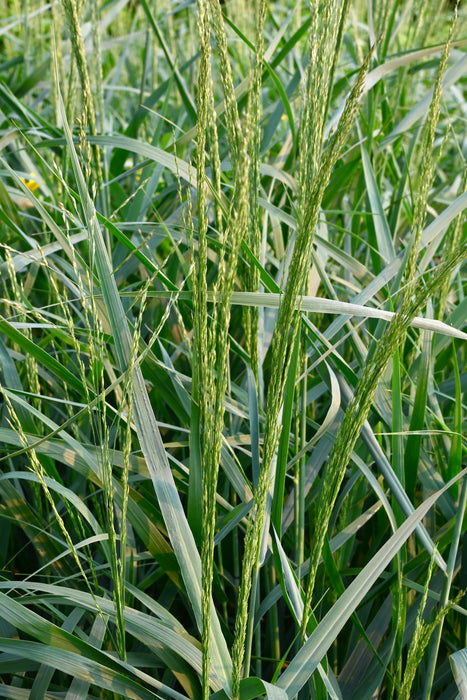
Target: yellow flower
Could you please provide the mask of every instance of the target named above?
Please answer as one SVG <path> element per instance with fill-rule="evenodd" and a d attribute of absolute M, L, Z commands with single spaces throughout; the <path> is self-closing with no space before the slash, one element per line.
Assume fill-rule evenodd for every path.
<path fill-rule="evenodd" d="M 35 173 L 34 175 L 31 171 L 30 176 L 31 179 L 27 180 L 25 180 L 27 179 L 22 177 L 20 178 L 22 181 L 31 192 L 35 192 L 36 190 L 40 188 L 40 186 L 39 182 L 37 182 Z"/>

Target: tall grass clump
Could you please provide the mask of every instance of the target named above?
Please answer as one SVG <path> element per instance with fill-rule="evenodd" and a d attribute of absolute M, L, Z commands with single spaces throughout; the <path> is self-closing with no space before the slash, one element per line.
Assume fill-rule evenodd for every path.
<path fill-rule="evenodd" d="M 465 580 L 466 443 L 465 438 L 467 244 L 465 218 L 466 11 L 462 4 L 387 0 L 312 0 L 306 4 L 207 0 L 183 3 L 120 0 L 108 3 L 66 0 L 45 6 L 33 0 L 0 8 L 0 414 L 0 698 L 250 699 L 455 698 L 467 682 Z"/>

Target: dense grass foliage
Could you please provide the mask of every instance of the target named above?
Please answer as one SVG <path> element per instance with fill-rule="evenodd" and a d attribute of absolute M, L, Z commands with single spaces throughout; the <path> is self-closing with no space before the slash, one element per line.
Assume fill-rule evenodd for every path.
<path fill-rule="evenodd" d="M 231 0 L 115 0 L 5 1 L 0 16 L 0 697 L 21 700 L 107 698 L 334 700 L 382 698 L 456 698 L 467 677 L 466 457 L 467 319 L 466 139 L 467 11 L 436 0 L 312 0 L 308 3 Z"/>

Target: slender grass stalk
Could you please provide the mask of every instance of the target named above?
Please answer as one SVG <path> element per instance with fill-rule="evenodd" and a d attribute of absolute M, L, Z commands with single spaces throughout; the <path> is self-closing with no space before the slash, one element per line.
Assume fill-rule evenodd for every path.
<path fill-rule="evenodd" d="M 440 599 L 439 608 L 441 613 L 448 607 L 459 549 L 461 532 L 461 514 L 465 513 L 467 505 L 467 480 L 463 479 L 454 529 L 447 566 L 447 573 Z M 431 645 L 423 691 L 423 699 L 426 700 L 431 696 L 438 654 L 442 636 L 444 620 L 444 615 L 439 621 L 438 625 L 434 631 L 434 638 Z M 455 348 L 453 345 L 456 392 L 456 407 L 457 419 L 454 426 L 456 433 L 461 431 L 462 418 L 461 397 L 461 390 L 459 370 L 455 356 Z M 457 472 L 462 469 L 462 450 L 460 442 L 457 438 L 453 436 L 453 444 L 450 449 L 455 452 L 453 458 Z"/>
<path fill-rule="evenodd" d="M 99 131 L 105 134 L 105 109 L 103 83 L 103 75 L 102 70 L 103 58 L 101 49 L 100 14 L 97 3 L 91 3 L 91 26 L 92 42 L 93 46 L 92 59 L 93 64 L 92 71 L 95 81 L 93 89 L 93 99 L 91 108 L 94 113 L 96 134 Z M 107 160 L 104 156 L 101 163 L 100 155 L 96 152 L 94 155 L 97 167 L 96 172 L 96 182 L 99 184 L 109 179 Z M 108 188 L 99 193 L 100 200 L 103 206 L 103 213 L 107 216 L 110 209 L 110 201 L 108 189 Z"/>
<path fill-rule="evenodd" d="M 306 633 L 319 559 L 333 508 L 344 476 L 345 470 L 362 427 L 368 416 L 378 384 L 393 354 L 403 341 L 410 320 L 426 303 L 426 295 L 415 279 L 418 247 L 422 232 L 433 169 L 433 147 L 435 127 L 438 119 L 442 80 L 447 64 L 454 25 L 453 22 L 450 37 L 443 52 L 439 67 L 433 96 L 424 132 L 423 145 L 423 156 L 420 172 L 419 193 L 414 204 L 413 232 L 408 244 L 406 266 L 407 281 L 403 291 L 400 310 L 388 327 L 377 347 L 372 358 L 363 369 L 354 396 L 347 409 L 330 456 L 317 509 L 316 536 L 312 546 L 310 558 L 310 567 L 305 599 L 305 611 L 302 624 L 302 635 Z M 436 276 L 438 284 L 445 278 L 442 272 L 441 280 Z"/>
<path fill-rule="evenodd" d="M 208 126 L 210 135 L 216 137 L 212 88 L 210 38 L 211 23 L 209 19 L 208 2 L 198 2 L 198 28 L 202 50 L 198 92 L 198 157 L 197 170 L 199 187 L 198 194 L 198 261 L 195 285 L 195 354 L 197 358 L 197 386 L 199 398 L 202 465 L 202 510 L 203 514 L 202 565 L 203 655 L 203 697 L 209 697 L 211 607 L 217 479 L 221 451 L 224 416 L 224 397 L 227 386 L 228 372 L 230 301 L 237 269 L 239 248 L 247 228 L 248 210 L 247 138 L 240 138 L 239 121 L 220 10 L 211 3 L 214 30 L 221 47 L 219 54 L 226 98 L 230 141 L 233 155 L 232 162 L 236 176 L 229 219 L 221 240 L 217 278 L 214 288 L 214 301 L 212 324 L 208 327 L 207 290 L 207 249 L 206 238 L 208 223 L 206 210 L 205 135 Z M 216 144 L 212 154 L 217 174 L 220 170 Z"/>
<path fill-rule="evenodd" d="M 82 351 L 82 346 L 76 335 L 75 328 L 75 323 L 70 308 L 70 301 L 66 287 L 59 289 L 57 282 L 46 258 L 43 257 L 43 267 L 48 270 L 51 288 L 54 292 L 54 296 L 58 301 L 67 330 L 73 346 L 79 371 L 79 375 L 81 379 L 86 406 L 86 411 L 90 424 L 93 425 L 93 408 L 98 404 L 99 398 L 97 395 L 92 396 L 89 384 Z M 85 309 L 89 308 L 87 301 L 89 288 L 83 281 L 79 264 L 74 255 L 73 258 L 73 266 L 81 296 L 82 303 Z M 99 589 L 98 578 L 93 558 L 89 552 L 88 560 L 93 579 L 95 591 Z M 77 520 L 83 539 L 86 538 L 81 524 L 81 519 L 74 517 L 72 508 L 68 508 L 69 513 L 73 520 Z M 70 419 L 74 422 L 72 415 L 70 415 Z M 87 314 L 86 315 L 89 325 L 89 318 Z M 89 277 L 86 282 L 89 284 Z"/>
<path fill-rule="evenodd" d="M 231 63 L 229 58 L 227 44 L 227 39 L 222 12 L 219 0 L 208 0 L 208 5 L 210 13 L 212 25 L 212 29 L 216 40 L 216 50 L 219 62 L 219 71 L 223 87 L 225 106 L 226 126 L 228 134 L 229 144 L 232 151 L 232 164 L 235 168 L 236 164 L 240 166 L 241 158 L 241 154 L 245 145 L 245 136 L 242 132 L 242 127 L 239 115 L 233 80 Z"/>
<path fill-rule="evenodd" d="M 262 241 L 260 211 L 258 204 L 260 185 L 260 167 L 261 124 L 262 106 L 261 94 L 262 84 L 262 75 L 264 67 L 264 24 L 266 16 L 267 6 L 265 0 L 257 0 L 255 4 L 256 22 L 256 34 L 253 73 L 250 77 L 250 89 L 248 95 L 248 107 L 247 112 L 250 117 L 248 153 L 250 167 L 249 190 L 249 213 L 250 223 L 248 228 L 246 241 L 255 259 L 259 261 Z M 258 334 L 259 310 L 255 307 L 243 309 L 245 336 L 245 346 L 250 357 L 251 365 L 257 384 L 259 379 Z M 245 287 L 251 291 L 259 291 L 260 272 L 258 267 L 250 263 L 245 269 Z"/>
<path fill-rule="evenodd" d="M 206 192 L 207 188 L 205 166 L 206 132 L 212 100 L 210 29 L 207 3 L 203 0 L 198 0 L 197 6 L 198 29 L 201 51 L 198 85 L 197 128 L 198 151 L 197 164 L 198 198 L 198 252 L 196 260 L 194 292 L 194 399 L 199 405 L 199 427 L 201 435 L 200 447 L 201 467 L 202 512 L 204 528 L 201 554 L 202 570 L 202 641 L 203 661 L 202 684 L 203 698 L 207 699 L 210 693 L 209 686 L 211 655 L 211 596 L 212 584 L 215 494 L 213 499 L 213 489 L 212 480 L 215 480 L 217 466 L 210 461 L 208 451 L 211 447 L 207 434 L 208 415 L 213 409 L 212 402 L 214 386 L 212 347 L 209 346 L 208 331 L 207 287 L 207 232 L 208 226 Z"/>
<path fill-rule="evenodd" d="M 449 233 L 446 237 L 445 251 L 448 256 L 452 255 L 462 244 L 462 235 L 463 217 L 459 215 L 451 225 Z M 450 279 L 446 278 L 440 290 L 437 315 L 440 320 L 445 315 L 447 301 L 450 289 Z M 465 191 L 467 187 L 467 166 L 463 173 L 461 183 L 461 190 Z"/>
<path fill-rule="evenodd" d="M 434 629 L 433 624 L 428 624 L 423 621 L 423 614 L 425 610 L 429 588 L 434 566 L 434 556 L 432 556 L 427 574 L 423 595 L 420 603 L 415 626 L 415 632 L 410 643 L 403 682 L 398 695 L 401 699 L 406 700 L 410 699 L 410 694 L 414 678 L 425 648 Z"/>
<path fill-rule="evenodd" d="M 91 7 L 82 0 L 59 0 L 49 9 L 37 0 L 9 0 L 0 7 L 0 288 L 0 530 L 0 670 L 5 695 L 132 697 L 136 700 L 265 697 L 306 699 L 454 695 L 460 667 L 449 677 L 449 653 L 465 646 L 464 601 L 451 599 L 467 585 L 459 566 L 467 487 L 457 483 L 464 456 L 462 390 L 465 379 L 465 268 L 465 160 L 461 146 L 464 133 L 465 11 L 460 7 L 454 57 L 440 92 L 444 39 L 449 31 L 447 1 L 313 0 L 308 4 L 199 0 L 195 15 L 187 3 L 124 0 Z M 377 41 L 374 64 L 360 88 L 367 48 Z M 427 580 L 429 557 L 442 568 Z M 59 93 L 67 79 L 66 112 Z M 64 19 L 71 41 L 61 42 Z M 52 56 L 53 80 L 44 70 Z"/>
<path fill-rule="evenodd" d="M 347 136 L 356 110 L 368 62 L 363 67 L 348 99 L 336 131 L 324 153 L 320 156 L 325 107 L 320 94 L 323 85 L 322 78 L 315 75 L 319 46 L 312 30 L 304 115 L 302 119 L 302 145 L 307 157 L 302 155 L 300 161 L 300 177 L 302 182 L 298 229 L 287 281 L 279 311 L 271 348 L 271 361 L 274 368 L 268 393 L 262 464 L 258 488 L 255 494 L 255 510 L 249 520 L 245 540 L 245 553 L 239 595 L 239 607 L 236 618 L 234 643 L 232 652 L 233 670 L 233 697 L 238 698 L 244 651 L 244 643 L 252 576 L 257 576 L 260 563 L 260 550 L 266 514 L 267 498 L 274 475 L 271 471 L 279 437 L 279 425 L 278 420 L 291 352 L 291 338 L 295 338 L 300 316 L 296 306 L 296 301 L 303 286 L 311 252 L 311 247 L 318 218 L 320 204 L 332 170 Z M 325 21 L 331 17 L 322 17 L 323 27 L 333 30 L 335 24 L 326 25 Z M 321 114 L 321 123 L 312 112 L 313 107 Z M 317 23 L 319 15 L 317 10 L 314 16 Z M 305 184 L 311 185 L 311 189 L 306 191 Z"/>
<path fill-rule="evenodd" d="M 84 43 L 80 26 L 78 5 L 76 0 L 62 0 L 66 19 L 68 24 L 72 46 L 80 81 L 82 91 L 84 112 L 91 136 L 97 136 L 96 112 L 91 84 L 86 60 Z M 101 192 L 101 186 L 103 181 L 100 154 L 97 145 L 92 145 L 94 176 L 98 191 Z"/>
<path fill-rule="evenodd" d="M 95 604 L 96 610 L 105 623 L 105 618 L 100 607 L 91 584 L 83 567 L 81 560 L 63 519 L 57 508 L 56 504 L 46 480 L 46 474 L 34 448 L 31 447 L 22 427 L 20 420 L 8 393 L 2 388 L 3 397 L 8 408 L 11 423 L 18 435 L 22 445 L 28 452 L 30 463 L 29 467 L 36 476 L 58 525 L 72 557 L 84 581 Z"/>
<path fill-rule="evenodd" d="M 59 114 L 58 106 L 59 84 L 63 87 L 66 83 L 65 77 L 63 57 L 63 47 L 61 39 L 63 26 L 63 9 L 61 4 L 57 2 L 52 2 L 51 7 L 54 30 L 52 37 L 51 59 L 52 67 L 51 76 L 52 74 L 52 102 L 55 115 L 55 121 L 59 124 L 58 112 Z M 57 72 L 53 69 L 56 64 Z"/>
<path fill-rule="evenodd" d="M 332 509 L 329 504 L 334 505 L 344 474 L 345 467 L 348 463 L 361 428 L 367 417 L 379 381 L 396 347 L 400 346 L 412 317 L 420 312 L 429 297 L 438 291 L 445 280 L 453 271 L 461 261 L 467 259 L 467 250 L 460 250 L 443 262 L 428 282 L 420 279 L 416 285 L 414 296 L 405 314 L 398 313 L 391 322 L 370 362 L 364 367 L 356 388 L 354 396 L 347 409 L 329 458 L 329 462 L 320 496 L 318 511 L 322 514 L 316 525 L 317 535 L 310 557 L 310 569 L 305 606 L 310 603 L 319 559 L 319 542 L 324 540 Z"/>
<path fill-rule="evenodd" d="M 337 38 L 332 56 L 332 63 L 329 75 L 328 83 L 331 87 L 334 84 L 337 68 L 345 33 L 346 23 L 348 18 L 350 7 L 350 0 L 343 0 L 341 12 L 336 14 L 338 17 L 338 23 Z M 328 114 L 332 96 L 332 90 L 329 90 L 327 96 L 326 115 Z M 364 62 L 363 56 L 361 62 Z"/>
<path fill-rule="evenodd" d="M 306 460 L 304 456 L 297 461 L 295 472 L 295 491 L 294 502 L 295 516 L 294 520 L 295 528 L 295 553 L 294 558 L 297 564 L 297 578 L 301 580 L 301 568 L 304 562 L 305 544 L 305 494 L 304 489 Z M 308 363 L 304 344 L 302 341 L 300 351 L 300 357 L 302 381 L 298 384 L 297 391 L 297 417 L 298 417 L 296 429 L 297 441 L 297 454 L 304 451 L 306 443 L 307 409 L 307 387 L 306 380 Z"/>
<path fill-rule="evenodd" d="M 401 687 L 402 679 L 403 645 L 403 637 L 406 623 L 407 605 L 403 580 L 403 574 L 407 558 L 407 550 L 404 545 L 394 563 L 394 570 L 397 577 L 397 589 L 393 598 L 393 619 L 395 660 L 393 673 L 390 678 L 391 686 L 388 691 L 389 697 L 393 697 L 394 690 Z M 405 487 L 405 479 L 403 441 L 403 414 L 401 384 L 401 366 L 399 350 L 395 350 L 392 360 L 392 367 L 393 371 L 392 382 L 393 407 L 392 414 L 394 435 L 392 439 L 393 468 L 403 487 Z M 405 516 L 397 502 L 393 506 L 398 525 L 403 523 Z"/>
<path fill-rule="evenodd" d="M 124 610 L 125 606 L 125 585 L 124 572 L 125 562 L 124 551 L 125 545 L 127 492 L 128 488 L 124 465 L 123 490 L 120 526 L 117 529 L 114 496 L 113 472 L 111 453 L 111 441 L 105 390 L 105 382 L 106 350 L 99 303 L 94 290 L 94 283 L 91 273 L 95 264 L 95 244 L 92 238 L 90 244 L 90 265 L 84 281 L 78 276 L 85 312 L 84 316 L 88 332 L 90 371 L 91 381 L 97 398 L 95 410 L 89 410 L 88 414 L 95 441 L 99 446 L 99 454 L 98 458 L 100 474 L 104 497 L 104 507 L 110 551 L 110 568 L 113 584 L 112 594 L 115 612 L 116 630 L 116 644 L 119 656 L 124 662 L 126 659 Z M 83 383 L 86 386 L 88 379 L 81 359 L 80 361 Z M 79 345 L 75 339 L 74 344 L 80 358 Z M 74 337 L 73 323 L 70 317 L 71 332 Z M 73 255 L 73 260 L 77 271 L 76 261 Z M 89 394 L 86 387 L 87 397 L 89 402 Z"/>
<path fill-rule="evenodd" d="M 415 626 L 415 631 L 410 644 L 404 676 L 403 682 L 398 697 L 404 700 L 410 700 L 413 682 L 417 671 L 420 667 L 420 662 L 433 634 L 442 629 L 444 619 L 449 611 L 461 598 L 464 594 L 463 591 L 454 598 L 451 603 L 443 596 L 438 613 L 430 623 L 423 620 L 423 615 L 426 605 L 430 581 L 432 575 L 434 562 L 434 557 L 432 557 L 428 571 L 422 599 L 420 603 Z M 424 697 L 431 697 L 432 674 L 430 669 L 424 691 Z M 467 489 L 464 489 L 464 506 L 465 504 L 465 494 L 467 494 Z"/>

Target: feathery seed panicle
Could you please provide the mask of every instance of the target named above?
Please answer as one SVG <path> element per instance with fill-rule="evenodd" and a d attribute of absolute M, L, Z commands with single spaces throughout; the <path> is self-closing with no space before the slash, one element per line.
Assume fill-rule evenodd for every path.
<path fill-rule="evenodd" d="M 335 19 L 329 8 L 323 17 L 316 11 L 312 16 L 316 25 L 310 35 L 310 55 L 307 67 L 305 104 L 301 122 L 301 155 L 299 169 L 299 193 L 297 234 L 284 293 L 280 305 L 272 342 L 272 363 L 275 369 L 271 376 L 266 405 L 266 419 L 260 480 L 255 495 L 254 514 L 250 517 L 245 538 L 245 550 L 232 656 L 236 682 L 233 686 L 234 694 L 239 691 L 239 682 L 243 657 L 248 604 L 253 576 L 257 575 L 265 517 L 266 503 L 273 476 L 271 471 L 279 435 L 279 416 L 292 347 L 299 321 L 300 301 L 297 309 L 297 299 L 302 292 L 309 263 L 313 238 L 323 195 L 330 178 L 331 172 L 349 132 L 358 103 L 369 61 L 369 56 L 363 67 L 348 99 L 336 131 L 326 150 L 322 151 L 322 141 L 324 130 L 325 106 L 320 95 L 323 85 L 321 71 L 317 68 L 323 57 L 325 65 L 334 44 L 339 18 Z M 333 6 L 335 13 L 339 15 L 338 8 Z"/>
<path fill-rule="evenodd" d="M 248 94 L 247 118 L 249 122 L 248 157 L 248 164 L 250 169 L 249 186 L 249 223 L 246 234 L 246 241 L 255 260 L 260 260 L 261 243 L 262 239 L 260 209 L 258 203 L 260 187 L 260 161 L 262 102 L 261 98 L 262 80 L 262 74 L 264 66 L 264 25 L 267 9 L 266 0 L 259 0 L 255 3 L 256 17 L 255 51 L 249 77 L 251 87 Z M 259 310 L 255 307 L 244 307 L 243 313 L 246 349 L 250 357 L 251 367 L 258 386 L 259 361 L 258 352 L 258 334 Z M 252 292 L 259 291 L 260 275 L 258 267 L 251 262 L 243 264 L 244 283 L 247 290 Z"/>
<path fill-rule="evenodd" d="M 426 217 L 429 191 L 432 183 L 436 164 L 436 160 L 433 150 L 436 126 L 439 119 L 442 90 L 442 81 L 446 71 L 458 15 L 454 13 L 450 28 L 449 36 L 443 51 L 436 78 L 432 98 L 423 130 L 419 148 L 421 155 L 418 181 L 416 182 L 417 194 L 414 205 L 412 228 L 412 234 L 408 243 L 406 254 L 405 276 L 406 280 L 403 292 L 403 298 L 401 304 L 401 312 L 411 304 L 414 291 L 419 245 Z M 417 154 L 414 158 L 418 160 Z"/>
<path fill-rule="evenodd" d="M 409 243 L 408 265 L 408 282 L 402 297 L 400 309 L 389 325 L 378 345 L 372 358 L 364 367 L 358 382 L 352 401 L 349 403 L 332 449 L 324 478 L 317 511 L 320 515 L 316 522 L 315 535 L 310 557 L 310 566 L 304 606 L 305 610 L 302 623 L 302 636 L 305 637 L 308 624 L 319 559 L 333 508 L 357 439 L 368 416 L 377 387 L 390 359 L 405 337 L 410 321 L 425 304 L 425 295 L 419 291 L 414 296 L 415 286 L 416 258 L 426 209 L 427 199 L 433 171 L 433 145 L 435 128 L 439 113 L 439 103 L 441 95 L 441 82 L 446 69 L 453 32 L 452 26 L 449 39 L 445 47 L 439 67 L 435 88 L 426 124 L 421 173 L 430 181 L 422 181 L 414 209 L 414 219 L 413 238 Z M 439 273 L 437 278 L 436 289 L 441 284 Z"/>
<path fill-rule="evenodd" d="M 76 0 L 62 0 L 66 19 L 68 25 L 73 52 L 77 67 L 82 91 L 83 107 L 86 120 L 91 136 L 96 136 L 97 132 L 96 111 L 86 59 L 85 50 L 79 18 L 79 10 Z M 98 147 L 95 143 L 91 148 L 93 156 L 93 165 L 94 169 L 93 173 L 98 192 L 100 193 L 103 180 L 100 156 Z M 95 29 L 95 39 L 97 42 L 98 29 Z"/>
<path fill-rule="evenodd" d="M 238 266 L 239 249 L 248 226 L 248 193 L 249 183 L 247 161 L 248 136 L 242 135 L 226 42 L 225 30 L 218 3 L 199 0 L 198 5 L 198 28 L 201 50 L 198 84 L 198 114 L 197 127 L 198 145 L 197 164 L 198 186 L 198 259 L 195 286 L 195 352 L 197 367 L 196 385 L 199 399 L 202 482 L 202 598 L 203 620 L 203 691 L 205 699 L 209 696 L 211 603 L 217 480 L 221 449 L 224 417 L 224 400 L 228 376 L 230 301 Z M 217 39 L 220 68 L 223 79 L 224 95 L 227 107 L 227 130 L 232 153 L 232 164 L 234 172 L 234 185 L 228 220 L 219 232 L 220 240 L 217 275 L 213 290 L 212 318 L 209 323 L 207 300 L 207 183 L 205 167 L 205 147 L 209 148 L 216 175 L 215 192 L 220 193 L 220 168 L 212 86 L 210 41 L 211 25 Z M 212 141 L 207 142 L 206 133 Z"/>
<path fill-rule="evenodd" d="M 4 121 L 0 137 L 0 529 L 0 624 L 13 625 L 0 650 L 17 660 L 1 675 L 6 694 L 16 694 L 18 678 L 33 696 L 52 679 L 55 693 L 143 698 L 376 697 L 454 695 L 457 676 L 446 674 L 453 649 L 465 646 L 459 567 L 467 497 L 462 391 L 465 374 L 465 152 L 465 7 L 461 2 L 450 65 L 443 76 L 451 3 L 432 0 L 310 0 L 305 3 L 231 0 L 197 0 L 197 13 L 190 2 L 146 0 L 110 2 L 11 0 L 0 5 L 0 110 Z M 371 69 L 361 84 L 367 50 L 375 43 Z"/>
<path fill-rule="evenodd" d="M 199 405 L 200 454 L 201 458 L 202 522 L 204 529 L 201 550 L 202 576 L 202 645 L 203 657 L 202 678 L 203 698 L 209 697 L 209 682 L 211 667 L 211 603 L 213 548 L 213 525 L 215 502 L 215 484 L 213 494 L 213 483 L 216 467 L 210 459 L 212 448 L 210 443 L 209 422 L 214 408 L 212 404 L 214 387 L 213 358 L 208 335 L 207 278 L 207 231 L 208 227 L 207 204 L 207 189 L 205 165 L 206 133 L 208 121 L 208 113 L 211 107 L 212 99 L 210 29 L 207 3 L 203 0 L 198 0 L 197 7 L 198 32 L 201 50 L 201 55 L 198 78 L 197 127 L 197 171 L 198 193 L 197 205 L 198 217 L 198 248 L 195 260 L 194 301 L 194 386 L 193 398 Z"/>
<path fill-rule="evenodd" d="M 73 559 L 95 604 L 96 610 L 105 624 L 105 619 L 96 597 L 96 593 L 91 584 L 85 572 L 76 548 L 60 513 L 47 483 L 46 474 L 34 448 L 30 446 L 17 412 L 7 392 L 2 389 L 3 398 L 8 409 L 9 418 L 20 439 L 22 447 L 27 451 L 29 458 L 29 468 L 35 475 L 49 504 Z"/>

